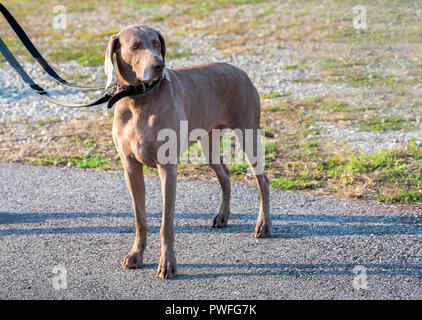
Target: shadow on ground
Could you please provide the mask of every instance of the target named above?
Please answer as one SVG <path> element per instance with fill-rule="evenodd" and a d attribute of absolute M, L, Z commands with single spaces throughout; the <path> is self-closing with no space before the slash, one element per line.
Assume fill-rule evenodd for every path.
<path fill-rule="evenodd" d="M 372 216 L 350 216 L 291 214 L 272 214 L 274 224 L 271 238 L 296 238 L 317 236 L 344 235 L 376 235 L 391 234 L 422 235 L 422 217 Z M 181 213 L 175 215 L 176 224 L 175 229 L 176 233 L 190 233 L 194 234 L 211 233 L 251 233 L 255 227 L 254 223 L 237 223 L 238 220 L 250 222 L 256 220 L 256 215 L 250 214 L 234 214 L 231 218 L 235 222 L 224 229 L 215 229 L 210 227 L 213 216 L 212 214 L 193 214 Z M 0 212 L 0 225 L 34 223 L 41 223 L 47 220 L 55 220 L 85 218 L 133 218 L 131 213 L 57 213 L 18 213 Z M 0 236 L 42 234 L 113 233 L 130 233 L 134 232 L 132 221 L 128 226 L 100 226 L 45 228 L 6 229 L 0 230 Z M 207 225 L 177 225 L 178 219 L 192 219 L 207 220 Z M 150 226 L 148 232 L 159 233 L 159 227 Z M 147 217 L 156 218 L 161 218 L 161 213 L 150 213 Z M 289 222 L 285 224 L 275 223 L 279 221 Z"/>
<path fill-rule="evenodd" d="M 422 217 L 372 216 L 348 216 L 289 214 L 272 214 L 274 223 L 271 239 L 286 238 L 298 238 L 318 236 L 357 235 L 422 235 Z M 179 269 L 185 269 L 175 280 L 215 278 L 224 277 L 235 277 L 285 275 L 301 276 L 316 275 L 353 275 L 356 265 L 365 267 L 367 274 L 378 275 L 418 275 L 422 277 L 422 264 L 290 264 L 274 263 L 252 264 L 179 264 Z M 213 214 L 194 214 L 180 213 L 175 215 L 176 221 L 175 232 L 180 233 L 200 234 L 207 233 L 251 233 L 254 228 L 254 223 L 237 224 L 239 220 L 249 222 L 256 219 L 256 215 L 250 214 L 233 214 L 232 219 L 234 223 L 223 229 L 215 229 L 210 226 Z M 20 213 L 0 212 L 0 226 L 15 225 L 31 223 L 41 223 L 47 220 L 54 220 L 84 218 L 123 218 L 132 219 L 131 213 L 46 213 Z M 127 226 L 93 226 L 81 227 L 4 229 L 0 229 L 0 237 L 22 235 L 59 234 L 86 234 L 129 233 L 135 232 L 132 222 Z M 206 225 L 183 226 L 177 224 L 177 219 L 189 219 L 208 220 Z M 186 269 L 209 271 L 209 273 L 188 273 Z M 155 269 L 157 264 L 145 264 L 142 269 Z M 159 227 L 151 226 L 148 232 L 159 233 Z M 161 213 L 149 213 L 148 217 L 161 218 Z M 281 221 L 287 222 L 285 224 L 276 223 Z M 326 223 L 321 225 L 315 223 Z"/>

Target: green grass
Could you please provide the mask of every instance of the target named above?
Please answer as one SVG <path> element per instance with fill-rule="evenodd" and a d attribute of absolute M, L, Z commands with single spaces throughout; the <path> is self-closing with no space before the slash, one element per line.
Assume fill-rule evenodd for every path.
<path fill-rule="evenodd" d="M 323 153 L 314 152 L 314 156 L 311 160 L 305 149 L 296 153 L 296 161 L 294 156 L 289 157 L 290 161 L 284 163 L 284 174 L 271 180 L 271 186 L 277 189 L 299 189 L 323 187 L 331 192 L 340 192 L 349 186 L 366 187 L 370 188 L 370 192 L 374 192 L 376 200 L 384 202 L 421 202 L 422 182 L 422 147 L 417 146 L 415 142 L 411 141 L 404 147 L 400 149 L 387 151 L 381 151 L 371 154 L 359 152 L 344 153 L 330 156 Z M 316 141 L 307 143 L 307 148 L 319 149 L 320 144 Z"/>
<path fill-rule="evenodd" d="M 266 109 L 272 112 L 277 112 L 284 111 L 286 110 L 286 106 L 282 105 L 273 105 L 271 106 L 267 106 Z"/>
<path fill-rule="evenodd" d="M 270 99 L 277 98 L 282 96 L 282 94 L 278 92 L 270 92 L 272 93 L 262 94 L 261 93 L 260 98 L 263 99 Z"/>
<path fill-rule="evenodd" d="M 351 68 L 359 66 L 365 66 L 366 62 L 362 60 L 340 60 L 332 58 L 327 57 L 323 57 L 322 60 L 322 69 L 325 70 L 330 71 L 333 73 L 337 73 L 341 71 L 346 71 Z"/>
<path fill-rule="evenodd" d="M 57 165 L 65 165 L 63 166 L 73 165 L 79 168 L 100 168 L 106 170 L 111 170 L 112 168 L 110 165 L 112 159 L 103 157 L 103 155 L 97 153 L 93 153 L 89 152 L 89 153 L 77 155 L 67 156 L 60 154 L 45 154 L 40 157 L 36 162 L 36 163 L 44 165 L 50 164 Z"/>
<path fill-rule="evenodd" d="M 321 98 L 323 97 L 317 96 L 313 97 L 310 97 L 303 99 L 307 102 L 311 102 L 316 103 L 314 102 L 319 102 L 323 99 Z"/>
<path fill-rule="evenodd" d="M 65 61 L 76 60 L 80 64 L 84 66 L 99 66 L 104 64 L 104 54 L 106 46 L 105 42 L 91 42 L 84 45 L 79 43 L 76 45 L 72 45 L 69 47 L 64 47 L 54 48 L 54 51 L 50 52 L 48 55 L 49 58 L 54 61 Z"/>
<path fill-rule="evenodd" d="M 28 125 L 35 125 L 42 126 L 48 124 L 56 123 L 61 121 L 62 119 L 59 117 L 55 117 L 57 118 L 48 118 L 43 120 L 39 120 L 31 122 L 27 122 Z"/>
<path fill-rule="evenodd" d="M 97 55 L 93 56 L 88 54 L 84 54 L 84 55 L 77 59 L 77 61 L 80 65 L 85 66 L 98 66 L 103 64 L 104 62 L 104 55 Z"/>
<path fill-rule="evenodd" d="M 313 84 L 321 82 L 321 80 L 316 78 L 304 78 L 300 77 L 302 78 L 293 79 L 292 82 L 297 83 L 313 83 Z"/>
<path fill-rule="evenodd" d="M 374 72 L 370 72 L 366 70 L 367 61 L 359 60 L 340 60 L 324 57 L 321 63 L 321 72 L 326 73 L 336 81 L 346 82 L 349 86 L 357 88 L 384 87 L 391 88 L 400 87 L 396 78 L 394 75 L 390 75 Z"/>
<path fill-rule="evenodd" d="M 97 145 L 98 139 L 94 137 L 78 135 L 76 135 L 69 140 L 74 143 L 79 147 L 86 148 L 95 148 Z M 109 145 L 110 147 L 114 147 L 114 145 L 113 141 L 110 141 Z"/>
<path fill-rule="evenodd" d="M 373 119 L 361 120 L 359 121 L 358 126 L 362 131 L 370 132 L 395 131 L 399 131 L 401 130 L 406 131 L 410 131 L 415 129 L 415 125 L 411 121 L 407 120 L 400 116 L 394 116 L 390 117 L 377 117 Z"/>
<path fill-rule="evenodd" d="M 283 70 L 287 71 L 288 70 L 305 70 L 309 69 L 309 67 L 305 65 L 288 65 L 284 67 L 283 66 Z"/>
<path fill-rule="evenodd" d="M 422 191 L 408 190 L 397 189 L 393 189 L 391 190 L 382 192 L 375 197 L 376 200 L 381 202 L 390 203 L 399 203 L 397 202 L 406 203 L 417 202 L 422 203 Z"/>
<path fill-rule="evenodd" d="M 354 73 L 349 73 L 345 75 L 346 79 L 345 79 L 347 84 L 353 87 L 360 88 L 366 88 L 376 86 L 396 86 L 396 81 L 394 75 L 385 75 L 373 73 L 372 74 L 362 70 L 359 71 Z"/>
<path fill-rule="evenodd" d="M 321 107 L 321 110 L 332 111 L 342 112 L 346 112 L 351 111 L 351 107 L 348 105 L 340 101 L 334 101 L 323 104 Z"/>
<path fill-rule="evenodd" d="M 313 182 L 306 181 L 301 179 L 293 180 L 282 178 L 276 178 L 272 180 L 271 179 L 270 186 L 276 189 L 284 189 L 286 190 L 294 188 L 297 189 L 316 188 L 320 186 L 320 184 Z"/>
<path fill-rule="evenodd" d="M 166 58 L 171 59 L 180 59 L 191 56 L 194 54 L 190 51 L 170 51 L 166 53 Z"/>
<path fill-rule="evenodd" d="M 227 166 L 233 175 L 237 175 L 246 173 L 249 167 L 250 166 L 246 163 L 242 163 L 240 164 L 227 164 Z"/>
<path fill-rule="evenodd" d="M 149 174 L 153 175 L 157 175 L 158 173 L 158 169 L 156 168 L 152 168 L 144 165 L 143 168 L 143 172 Z"/>

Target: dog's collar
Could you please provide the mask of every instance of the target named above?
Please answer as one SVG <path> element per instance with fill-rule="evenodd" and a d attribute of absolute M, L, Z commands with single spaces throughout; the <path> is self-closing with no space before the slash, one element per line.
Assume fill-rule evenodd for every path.
<path fill-rule="evenodd" d="M 123 84 L 119 81 L 117 81 L 116 89 L 117 91 L 109 101 L 106 108 L 111 108 L 117 101 L 125 97 L 129 97 L 135 99 L 144 97 L 149 95 L 157 89 L 160 85 L 162 81 L 162 77 L 149 84 L 142 83 L 136 86 L 126 85 Z"/>

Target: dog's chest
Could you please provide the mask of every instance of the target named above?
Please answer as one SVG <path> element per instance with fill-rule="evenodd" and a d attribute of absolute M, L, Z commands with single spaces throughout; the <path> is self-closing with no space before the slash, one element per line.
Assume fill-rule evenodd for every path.
<path fill-rule="evenodd" d="M 157 134 L 159 130 L 157 127 L 157 116 L 153 115 L 144 115 L 125 111 L 120 114 L 120 116 L 116 117 L 114 122 L 116 137 L 118 142 L 116 145 L 125 156 L 135 158 L 140 162 L 148 166 L 156 167 L 157 157 Z"/>

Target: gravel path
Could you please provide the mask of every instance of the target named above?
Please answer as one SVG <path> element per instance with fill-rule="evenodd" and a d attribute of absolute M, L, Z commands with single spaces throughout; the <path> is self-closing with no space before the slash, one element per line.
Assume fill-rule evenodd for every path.
<path fill-rule="evenodd" d="M 131 204 L 122 173 L 114 173 L 65 168 L 42 167 L 5 163 L 0 163 L 0 299 L 31 299 L 35 298 L 92 299 L 108 298 L 119 299 L 384 299 L 422 299 L 422 211 L 420 205 L 400 207 L 370 202 L 346 201 L 296 192 L 272 192 L 271 201 L 274 228 L 272 238 L 257 240 L 251 237 L 258 209 L 258 196 L 255 188 L 237 184 L 233 185 L 232 218 L 230 225 L 224 229 L 212 229 L 210 225 L 220 197 L 219 185 L 209 182 L 179 180 L 176 209 L 176 252 L 180 274 L 175 280 L 163 281 L 154 278 L 158 260 L 161 201 L 159 182 L 155 177 L 147 178 L 147 206 L 149 230 L 148 244 L 143 269 L 129 271 L 121 269 L 121 263 L 131 246 L 134 234 Z M 54 289 L 54 266 L 63 266 L 66 271 L 67 289 Z"/>

